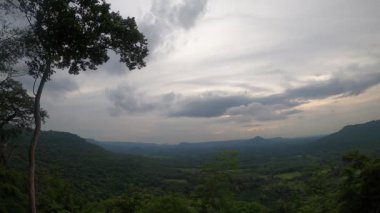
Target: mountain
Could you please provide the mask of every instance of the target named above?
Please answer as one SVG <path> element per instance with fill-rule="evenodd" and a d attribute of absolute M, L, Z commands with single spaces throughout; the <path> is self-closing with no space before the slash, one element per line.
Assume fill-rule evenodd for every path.
<path fill-rule="evenodd" d="M 380 153 L 380 120 L 365 123 L 346 126 L 339 131 L 322 138 L 316 142 L 315 147 L 325 150 L 342 151 L 346 151 L 354 149 L 367 152 L 369 151 L 377 153 Z"/>
<path fill-rule="evenodd" d="M 165 170 L 155 161 L 151 159 L 138 156 L 134 156 L 110 152 L 99 146 L 90 143 L 78 136 L 67 132 L 49 131 L 43 131 L 36 151 L 37 161 L 37 174 L 54 175 L 61 178 L 66 181 L 73 184 L 73 187 L 90 200 L 96 200 L 108 197 L 112 194 L 116 194 L 124 192 L 132 184 L 149 184 L 156 181 Z M 27 132 L 10 143 L 15 149 L 15 153 L 9 164 L 10 167 L 21 171 L 27 171 L 27 151 L 30 140 L 30 133 Z"/>
<path fill-rule="evenodd" d="M 380 121 L 373 121 L 366 123 L 346 126 L 341 130 L 335 133 L 325 136 L 319 136 L 296 138 L 283 138 L 279 137 L 266 139 L 260 136 L 250 139 L 246 139 L 222 141 L 201 142 L 193 143 L 185 142 L 172 145 L 162 144 L 127 142 L 102 142 L 93 140 L 89 140 L 90 142 L 98 145 L 110 151 L 129 154 L 160 157 L 187 157 L 198 158 L 225 150 L 236 150 L 243 156 L 248 156 L 252 155 L 260 157 L 266 156 L 267 157 L 296 155 L 311 154 L 319 154 L 323 153 L 327 154 L 339 152 L 340 153 L 355 149 L 365 151 L 379 151 L 380 147 Z"/>
<path fill-rule="evenodd" d="M 216 154 L 223 151 L 231 150 L 238 151 L 240 156 L 251 156 L 253 155 L 257 157 L 268 156 L 266 157 L 281 155 L 292 155 L 302 147 L 321 138 L 320 136 L 316 137 L 292 138 L 272 138 L 266 139 L 261 137 L 257 137 L 249 139 L 219 141 L 197 142 L 196 143 L 184 142 L 177 144 L 160 144 L 146 143 L 124 142 L 102 142 L 88 139 L 89 142 L 96 144 L 112 152 L 145 156 L 164 159 L 167 158 L 175 158 L 180 161 L 184 161 L 201 162 L 211 158 Z"/>

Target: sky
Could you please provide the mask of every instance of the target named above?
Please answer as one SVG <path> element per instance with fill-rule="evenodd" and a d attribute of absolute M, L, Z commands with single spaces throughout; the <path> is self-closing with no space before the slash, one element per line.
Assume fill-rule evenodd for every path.
<path fill-rule="evenodd" d="M 110 61 L 94 71 L 89 71 L 76 76 L 70 75 L 65 71 L 58 71 L 47 85 L 42 98 L 42 107 L 48 111 L 50 116 L 42 129 L 72 132 L 86 138 L 93 138 L 98 140 L 167 143 L 192 142 L 252 138 L 256 136 L 271 137 L 296 137 L 327 134 L 334 132 L 346 125 L 380 119 L 380 12 L 380 0 L 322 0 L 318 1 L 292 0 L 139 0 L 109 0 L 111 7 L 122 15 L 135 17 L 139 28 L 147 37 L 150 51 L 146 68 L 129 72 L 112 52 Z M 32 88 L 32 80 L 23 79 L 27 88 Z"/>

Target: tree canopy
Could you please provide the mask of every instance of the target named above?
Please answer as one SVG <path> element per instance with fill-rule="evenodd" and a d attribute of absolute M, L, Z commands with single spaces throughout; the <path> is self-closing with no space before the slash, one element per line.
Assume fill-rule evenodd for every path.
<path fill-rule="evenodd" d="M 25 89 L 23 89 L 22 84 L 10 78 L 8 78 L 0 82 L 0 133 L 1 141 L 5 141 L 7 138 L 12 137 L 16 134 L 23 129 L 27 128 L 31 128 L 33 121 L 33 110 L 34 98 L 28 95 Z M 47 116 L 47 112 L 45 110 L 41 110 L 41 116 L 44 120 Z"/>
<path fill-rule="evenodd" d="M 109 59 L 108 52 L 113 51 L 120 56 L 120 61 L 126 64 L 129 69 L 141 68 L 146 65 L 143 59 L 148 55 L 147 42 L 144 36 L 138 29 L 134 18 L 129 17 L 125 19 L 117 12 L 110 11 L 110 5 L 104 1 L 94 0 L 23 0 L 14 1 L 7 0 L 13 7 L 18 9 L 24 15 L 30 26 L 22 39 L 25 48 L 24 52 L 27 62 L 30 74 L 35 77 L 40 77 L 43 73 L 49 71 L 50 76 L 57 69 L 68 69 L 69 73 L 73 74 L 77 74 L 88 69 L 96 69 L 97 66 L 105 62 Z"/>
<path fill-rule="evenodd" d="M 34 98 L 30 97 L 20 83 L 10 78 L 8 78 L 0 82 L 0 140 L 1 150 L 0 154 L 5 162 L 6 146 L 9 139 L 16 136 L 22 132 L 25 128 L 31 128 L 33 123 L 33 112 Z M 47 113 L 45 110 L 41 110 L 41 116 L 43 120 L 47 117 Z"/>
<path fill-rule="evenodd" d="M 1 6 L 8 11 L 12 10 L 22 14 L 28 27 L 23 30 L 16 39 L 20 52 L 5 51 L 4 55 L 11 61 L 5 65 L 14 65 L 20 60 L 25 61 L 28 73 L 36 79 L 40 79 L 34 103 L 34 120 L 35 128 L 29 150 L 29 159 L 30 163 L 29 174 L 29 195 L 31 212 L 36 212 L 34 176 L 35 170 L 35 151 L 41 130 L 41 116 L 40 101 L 44 86 L 54 72 L 58 70 L 67 70 L 71 74 L 77 74 L 88 69 L 93 70 L 109 60 L 108 51 L 113 51 L 120 56 L 120 62 L 124 63 L 129 70 L 144 67 L 145 63 L 144 58 L 148 55 L 147 42 L 144 36 L 138 29 L 134 18 L 124 18 L 117 12 L 112 12 L 109 5 L 103 0 L 6 0 Z M 0 44 L 7 47 L 4 39 Z"/>

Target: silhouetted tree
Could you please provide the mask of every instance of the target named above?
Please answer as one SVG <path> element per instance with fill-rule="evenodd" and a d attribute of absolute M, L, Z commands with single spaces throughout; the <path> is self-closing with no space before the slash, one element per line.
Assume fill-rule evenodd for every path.
<path fill-rule="evenodd" d="M 38 84 L 34 105 L 34 122 L 35 128 L 29 150 L 29 159 L 30 163 L 29 174 L 29 188 L 30 212 L 36 212 L 35 197 L 35 150 L 40 134 L 41 127 L 40 104 L 41 97 L 45 84 L 57 70 L 67 70 L 71 74 L 77 74 L 88 69 L 92 70 L 96 69 L 98 65 L 105 63 L 109 58 L 108 54 L 110 50 L 118 54 L 121 62 L 125 63 L 129 70 L 145 66 L 144 59 L 148 53 L 146 40 L 144 36 L 138 29 L 134 18 L 123 18 L 119 13 L 110 11 L 110 5 L 103 0 L 5 0 L 9 8 L 13 8 L 23 14 L 28 25 L 28 27 L 21 39 L 23 48 L 22 55 L 27 65 L 29 75 L 40 80 Z"/>
<path fill-rule="evenodd" d="M 0 162 L 5 165 L 10 156 L 7 152 L 8 140 L 18 135 L 26 128 L 31 128 L 33 121 L 33 112 L 34 98 L 30 97 L 27 93 L 22 87 L 21 83 L 18 82 L 10 78 L 6 78 L 6 79 L 0 82 Z M 41 118 L 44 119 L 47 115 L 46 111 L 40 110 Z"/>

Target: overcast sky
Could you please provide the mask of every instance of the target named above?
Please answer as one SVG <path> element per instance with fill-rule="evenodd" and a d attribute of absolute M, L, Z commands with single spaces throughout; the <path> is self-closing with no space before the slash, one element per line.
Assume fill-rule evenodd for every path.
<path fill-rule="evenodd" d="M 316 1 L 294 0 L 176 0 L 108 0 L 114 10 L 118 10 L 124 16 L 134 16 L 140 28 L 148 39 L 150 53 L 146 68 L 129 72 L 114 54 L 110 61 L 96 71 L 91 71 L 74 76 L 58 71 L 43 93 L 42 106 L 48 110 L 50 117 L 43 128 L 76 133 L 83 137 L 105 140 L 168 143 L 248 138 L 257 136 L 272 137 L 280 136 L 291 137 L 325 134 L 336 131 L 345 125 L 380 119 L 380 0 L 322 0 Z"/>

